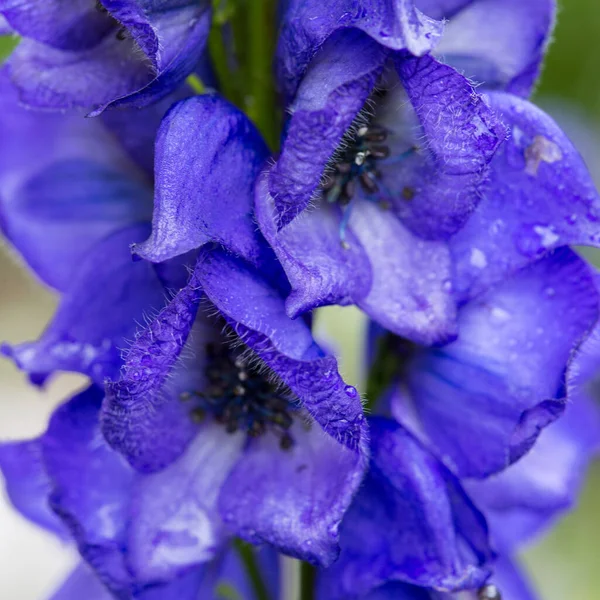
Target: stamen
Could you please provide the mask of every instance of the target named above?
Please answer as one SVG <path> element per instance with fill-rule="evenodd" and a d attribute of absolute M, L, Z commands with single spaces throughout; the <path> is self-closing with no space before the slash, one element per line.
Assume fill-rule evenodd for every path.
<path fill-rule="evenodd" d="M 207 383 L 204 392 L 194 391 L 181 394 L 181 400 L 187 402 L 195 398 L 198 405 L 190 411 L 190 418 L 195 422 L 201 423 L 210 415 L 230 433 L 244 431 L 251 437 L 259 437 L 270 431 L 279 437 L 281 449 L 290 449 L 294 442 L 289 432 L 293 424 L 292 408 L 284 393 L 262 375 L 251 368 L 237 350 L 232 350 L 224 345 L 209 344 L 206 349 L 206 365 L 205 372 Z"/>

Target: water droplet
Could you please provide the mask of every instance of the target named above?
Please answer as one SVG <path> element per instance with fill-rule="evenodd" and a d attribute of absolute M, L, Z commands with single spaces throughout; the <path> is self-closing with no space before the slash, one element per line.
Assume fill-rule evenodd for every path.
<path fill-rule="evenodd" d="M 350 385 L 346 385 L 348 386 L 345 386 L 344 390 L 347 396 L 351 398 L 353 398 L 357 397 L 358 393 L 355 387 Z"/>

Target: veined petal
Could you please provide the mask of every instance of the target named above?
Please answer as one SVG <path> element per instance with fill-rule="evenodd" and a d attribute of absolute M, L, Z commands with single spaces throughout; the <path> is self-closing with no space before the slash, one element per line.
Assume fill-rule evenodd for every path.
<path fill-rule="evenodd" d="M 228 434 L 220 424 L 212 422 L 198 429 L 196 436 L 181 456 L 162 471 L 139 477 L 132 500 L 132 513 L 135 517 L 129 529 L 129 563 L 136 579 L 144 581 L 168 581 L 212 559 L 221 549 L 226 537 L 217 507 L 220 490 L 232 467 L 240 457 L 245 438 L 242 433 Z M 147 436 L 151 440 L 156 439 L 150 431 Z"/>
<path fill-rule="evenodd" d="M 121 352 L 133 336 L 137 323 L 142 321 L 146 315 L 164 304 L 165 291 L 152 266 L 147 263 L 132 261 L 129 250 L 130 243 L 147 235 L 146 225 L 123 229 L 108 237 L 93 248 L 83 260 L 64 294 L 54 317 L 38 341 L 20 344 L 12 347 L 5 344 L 2 348 L 2 352 L 13 359 L 21 370 L 25 370 L 36 383 L 41 383 L 50 375 L 59 370 L 79 372 L 87 375 L 100 384 L 108 377 L 114 377 L 121 363 Z"/>
<path fill-rule="evenodd" d="M 236 534 L 254 544 L 266 543 L 284 553 L 320 566 L 328 566 L 336 559 L 339 551 L 339 524 L 362 480 L 367 461 L 357 458 L 356 453 L 327 436 L 313 423 L 303 423 L 297 421 L 290 431 L 295 445 L 282 452 L 276 436 L 266 436 L 250 441 L 243 455 L 230 474 L 222 488 L 219 505 L 224 521 Z"/>
<path fill-rule="evenodd" d="M 147 182 L 101 123 L 65 115 L 52 115 L 26 110 L 20 106 L 14 89 L 3 70 L 0 75 L 0 219 L 3 232 L 41 279 L 63 292 L 69 284 L 82 259 L 96 243 L 117 229 L 148 219 L 151 208 L 151 198 Z"/>
<path fill-rule="evenodd" d="M 355 28 L 362 31 L 384 47 L 394 50 L 407 49 L 415 55 L 425 54 L 435 46 L 442 32 L 443 24 L 424 15 L 414 7 L 414 0 L 400 0 L 393 2 L 386 0 L 333 0 L 325 4 L 314 0 L 289 0 L 283 19 L 276 57 L 276 71 L 280 86 L 289 100 L 294 94 L 309 63 L 328 38 L 337 31 L 351 35 L 350 30 Z"/>
<path fill-rule="evenodd" d="M 425 239 L 446 239 L 462 227 L 478 203 L 489 173 L 489 163 L 506 135 L 504 128 L 484 98 L 477 93 L 469 81 L 450 66 L 442 64 L 431 56 L 416 58 L 404 53 L 396 62 L 399 76 L 417 117 L 421 135 L 417 134 L 416 151 L 391 168 L 385 168 L 384 174 L 388 187 L 395 191 L 391 199 L 396 214 L 413 231 Z M 403 123 L 394 124 L 393 120 L 399 117 L 392 114 L 383 124 L 392 131 Z"/>
<path fill-rule="evenodd" d="M 303 319 L 292 320 L 286 315 L 284 301 L 279 291 L 273 288 L 249 265 L 216 249 L 201 256 L 198 267 L 199 279 L 206 294 L 240 338 L 277 376 L 298 398 L 301 404 L 328 434 L 350 449 L 360 454 L 366 454 L 367 428 L 359 394 L 354 387 L 346 385 L 339 374 L 335 358 L 324 353 L 315 342 L 309 328 Z"/>
<path fill-rule="evenodd" d="M 159 262 L 201 246 L 210 241 L 219 243 L 250 260 L 257 261 L 260 249 L 252 214 L 254 183 L 268 155 L 268 151 L 260 135 L 244 114 L 217 95 L 205 95 L 191 98 L 175 105 L 164 119 L 159 130 L 156 145 L 156 181 L 155 204 L 152 235 L 147 241 L 134 247 L 134 253 L 153 262 Z"/>
<path fill-rule="evenodd" d="M 565 404 L 565 373 L 571 354 L 589 332 L 598 317 L 598 296 L 588 266 L 569 249 L 562 249 L 529 267 L 463 307 L 459 313 L 459 338 L 443 348 L 422 351 L 408 367 L 407 383 L 415 408 L 430 442 L 460 477 L 485 477 L 505 468 L 529 450 L 543 427 L 550 423 L 563 411 Z M 552 326 L 559 321 L 560 327 Z"/>
<path fill-rule="evenodd" d="M 525 4 L 517 0 L 475 0 L 450 17 L 443 36 L 435 52 L 440 58 L 464 72 L 471 80 L 485 85 L 487 89 L 504 89 L 509 92 L 524 97 L 529 96 L 538 75 L 554 23 L 556 8 L 555 0 L 533 0 Z"/>
<path fill-rule="evenodd" d="M 359 597 L 390 581 L 399 581 L 449 591 L 478 587 L 490 574 L 490 564 L 494 557 L 488 545 L 485 521 L 463 491 L 457 479 L 414 438 L 394 421 L 374 417 L 370 422 L 372 434 L 372 449 L 371 468 L 362 487 L 342 523 L 341 534 L 342 554 L 326 575 L 323 585 L 324 597 L 335 599 Z"/>
<path fill-rule="evenodd" d="M 490 179 L 481 202 L 465 226 L 450 242 L 456 268 L 455 289 L 460 298 L 473 297 L 526 265 L 563 245 L 572 244 L 597 246 L 600 242 L 598 223 L 600 219 L 600 199 L 583 160 L 568 139 L 550 117 L 528 102 L 509 94 L 494 92 L 489 96 L 492 107 L 501 115 L 511 132 L 511 137 L 502 146 L 491 163 Z"/>

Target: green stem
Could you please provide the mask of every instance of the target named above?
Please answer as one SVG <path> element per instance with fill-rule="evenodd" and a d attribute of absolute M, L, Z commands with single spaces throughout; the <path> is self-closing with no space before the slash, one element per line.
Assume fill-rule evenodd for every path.
<path fill-rule="evenodd" d="M 269 600 L 269 595 L 268 590 L 264 581 L 252 546 L 240 540 L 234 540 L 234 547 L 238 553 L 246 570 L 255 594 L 256 600 Z"/>
<path fill-rule="evenodd" d="M 280 118 L 272 70 L 277 34 L 276 20 L 277 0 L 246 0 L 247 22 L 247 62 L 247 71 L 249 75 L 246 91 L 246 110 L 249 116 L 261 132 L 272 150 L 276 150 L 279 142 Z"/>
<path fill-rule="evenodd" d="M 300 600 L 314 600 L 315 594 L 316 571 L 313 566 L 306 562 L 301 562 L 301 589 Z"/>

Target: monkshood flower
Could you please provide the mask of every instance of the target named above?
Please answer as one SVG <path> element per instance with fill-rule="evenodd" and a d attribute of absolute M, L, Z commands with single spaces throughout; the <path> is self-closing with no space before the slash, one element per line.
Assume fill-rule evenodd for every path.
<path fill-rule="evenodd" d="M 266 149 L 259 135 L 242 114 L 217 96 L 204 96 L 175 105 L 164 120 L 157 140 L 156 214 L 182 199 L 189 203 L 188 229 L 162 238 L 161 219 L 147 245 L 155 244 L 171 257 L 217 241 L 235 254 L 229 255 L 222 250 L 203 251 L 191 281 L 136 340 L 128 354 L 121 380 L 108 385 L 102 424 L 105 436 L 141 473 L 158 471 L 176 487 L 182 470 L 210 486 L 214 501 L 209 515 L 198 509 L 198 530 L 211 535 L 201 543 L 214 548 L 221 517 L 229 531 L 253 541 L 271 540 L 278 549 L 326 565 L 337 553 L 336 531 L 341 517 L 361 479 L 366 463 L 366 424 L 358 391 L 341 381 L 334 358 L 326 355 L 314 342 L 305 320 L 291 321 L 284 312 L 284 298 L 290 288 L 251 220 L 252 184 L 266 159 Z M 151 289 L 132 278 L 132 265 L 142 265 L 154 275 L 162 302 L 166 283 L 157 276 L 165 273 L 145 262 L 127 263 L 102 240 L 98 254 L 90 253 L 88 269 L 65 298 L 57 316 L 40 341 L 10 351 L 22 368 L 40 377 L 59 369 L 81 371 L 99 380 L 107 376 L 115 379 L 122 358 L 112 352 L 100 366 L 85 353 L 98 338 L 118 350 L 122 330 L 130 331 L 135 322 L 121 304 L 150 308 Z M 224 323 L 201 321 L 197 326 L 205 332 L 188 340 L 197 357 L 183 368 L 186 343 L 202 293 L 233 330 L 233 348 L 220 333 Z M 253 372 L 237 344 L 245 344 L 285 387 L 281 392 L 269 378 Z M 133 241 L 127 228 L 99 205 L 112 231 L 108 239 L 125 240 Z M 205 400 L 206 424 L 196 424 L 203 405 L 186 407 L 180 396 L 196 398 L 209 397 L 217 404 Z M 188 559 L 199 561 L 207 550 L 198 546 Z M 225 453 L 220 464 L 213 455 L 212 443 Z M 230 387 L 220 388 L 220 377 L 236 380 Z M 284 458 L 276 469 L 272 463 L 273 451 Z M 193 501 L 183 497 L 184 518 Z M 115 265 L 122 265 L 123 276 L 115 277 Z M 56 240 L 54 249 L 59 250 L 68 239 Z M 179 388 L 174 396 L 166 394 L 172 384 Z M 190 544 L 174 536 L 173 544 Z M 41 186 L 34 191 L 41 197 L 46 188 Z M 289 504 L 280 500 L 284 491 L 289 497 Z M 181 489 L 195 495 L 194 486 Z M 184 146 L 188 163 L 181 161 Z M 175 217 L 185 219 L 187 215 L 181 211 Z M 248 436 L 259 438 L 246 445 Z M 78 344 L 70 345 L 76 332 Z M 67 344 L 67 358 L 60 351 Z M 243 378 L 249 377 L 247 391 Z M 17 201 L 12 208 L 23 208 Z"/>
<path fill-rule="evenodd" d="M 303 3 L 291 3 L 287 15 L 293 31 L 322 27 L 327 34 L 293 86 L 281 155 L 257 186 L 256 205 L 259 226 L 278 256 L 293 286 L 287 309 L 292 316 L 325 304 L 356 304 L 387 329 L 420 343 L 444 342 L 456 335 L 455 305 L 560 245 L 573 243 L 598 244 L 596 217 L 600 203 L 584 164 L 571 144 L 549 117 L 516 94 L 524 94 L 537 71 L 552 20 L 552 3 L 536 3 L 530 14 L 507 3 L 506 13 L 498 2 L 473 2 L 449 23 L 463 24 L 450 39 L 475 39 L 474 56 L 491 37 L 477 38 L 478 27 L 466 28 L 468 15 L 481 14 L 487 5 L 505 16 L 498 21 L 512 32 L 523 29 L 525 41 L 501 53 L 485 55 L 498 61 L 496 71 L 506 74 L 475 90 L 467 78 L 432 54 L 417 57 L 404 50 L 390 49 L 362 25 L 377 22 L 375 7 L 388 3 L 365 3 L 363 10 L 343 12 L 352 22 L 332 33 L 323 24 L 336 25 L 316 4 L 311 8 L 320 18 L 309 20 Z M 292 42 L 282 33 L 278 60 L 281 65 L 294 55 Z M 499 39 L 506 40 L 505 28 L 499 28 Z M 301 44 L 314 38 L 298 35 Z M 473 64 L 485 63 L 481 55 Z"/>
<path fill-rule="evenodd" d="M 524 545 L 546 528 L 575 503 L 589 462 L 600 451 L 600 414 L 598 409 L 596 380 L 600 363 L 600 328 L 595 329 L 570 361 L 567 387 L 568 405 L 563 416 L 543 431 L 537 443 L 529 453 L 501 473 L 482 480 L 466 479 L 459 481 L 440 465 L 423 470 L 421 460 L 427 460 L 431 466 L 436 460 L 392 418 L 371 417 L 372 449 L 370 472 L 341 524 L 341 558 L 330 569 L 320 572 L 320 590 L 322 598 L 362 598 L 366 590 L 379 588 L 364 597 L 370 599 L 406 599 L 533 600 L 536 595 L 511 560 Z M 442 593 L 436 570 L 440 558 L 427 569 L 415 569 L 410 578 L 407 574 L 414 565 L 408 558 L 407 548 L 413 548 L 415 538 L 438 542 L 437 552 L 443 551 L 445 560 L 459 568 L 485 548 L 484 526 L 466 507 L 472 501 L 483 513 L 491 532 L 491 538 L 500 557 L 486 568 L 493 567 L 493 576 L 480 586 L 477 581 L 485 572 L 472 563 L 464 583 L 470 583 L 473 591 L 460 594 Z M 424 508 L 417 521 L 407 523 L 405 505 L 408 490 L 417 490 L 425 497 L 451 498 L 446 511 L 441 511 L 442 503 L 438 501 L 435 513 L 425 501 L 412 503 Z M 381 400 L 403 421 L 414 427 L 416 421 L 398 410 L 398 405 L 406 402 L 404 391 L 394 385 Z M 420 486 L 407 486 L 406 473 L 429 473 L 431 477 L 418 479 Z M 438 535 L 422 536 L 424 527 L 432 527 Z M 428 578 L 431 590 L 413 585 L 417 580 L 423 585 Z M 425 550 L 429 557 L 436 556 L 436 545 Z M 455 493 L 446 495 L 449 484 Z M 471 500 L 460 489 L 461 483 Z"/>
<path fill-rule="evenodd" d="M 7 62 L 12 79 L 18 87 L 21 101 L 34 107 L 55 109 L 78 108 L 97 114 L 109 107 L 143 107 L 164 97 L 177 87 L 196 69 L 206 45 L 210 23 L 210 2 L 206 0 L 169 0 L 158 2 L 147 0 L 83 0 L 66 5 L 58 0 L 48 2 L 1 0 L 0 13 L 16 33 L 23 38 Z"/>
<path fill-rule="evenodd" d="M 599 300 L 593 274 L 587 264 L 568 248 L 562 248 L 530 265 L 461 306 L 458 315 L 458 338 L 450 343 L 434 347 L 423 347 L 380 330 L 377 361 L 386 360 L 386 373 L 374 374 L 374 378 L 396 379 L 395 391 L 388 399 L 390 411 L 402 422 L 409 421 L 450 468 L 461 478 L 470 477 L 482 478 L 503 470 L 530 450 L 541 429 L 556 419 L 566 408 L 566 386 L 569 382 L 569 365 L 573 354 L 590 333 L 598 318 Z"/>
<path fill-rule="evenodd" d="M 208 551 L 193 568 L 183 569 L 187 559 L 191 565 L 193 550 L 185 541 L 200 530 L 193 530 L 188 534 L 190 506 L 178 505 L 177 488 L 167 487 L 170 482 L 162 476 L 146 477 L 138 475 L 106 443 L 100 434 L 98 417 L 103 397 L 102 389 L 92 386 L 69 400 L 56 410 L 45 433 L 37 439 L 20 442 L 6 442 L 0 445 L 0 465 L 6 481 L 6 489 L 13 504 L 24 516 L 67 541 L 75 541 L 84 560 L 53 596 L 51 600 L 110 599 L 170 600 L 221 599 L 232 589 L 244 598 L 252 597 L 252 587 L 236 553 L 225 547 Z M 277 591 L 277 567 L 275 554 L 266 548 L 255 556 L 272 594 Z M 209 482 L 205 482 L 203 489 L 210 490 Z M 201 489 L 196 491 L 207 500 Z"/>

